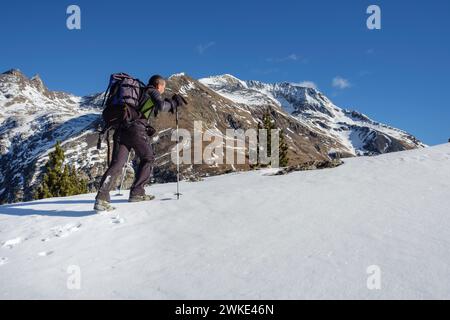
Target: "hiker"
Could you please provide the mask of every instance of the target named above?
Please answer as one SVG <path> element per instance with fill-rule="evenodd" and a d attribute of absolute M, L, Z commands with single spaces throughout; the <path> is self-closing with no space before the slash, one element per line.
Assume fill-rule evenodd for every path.
<path fill-rule="evenodd" d="M 152 147 L 150 143 L 150 137 L 155 133 L 155 129 L 149 125 L 148 121 L 151 115 L 156 117 L 159 112 L 170 112 L 173 114 L 178 107 L 186 104 L 186 100 L 178 94 L 173 95 L 171 99 L 163 99 L 161 95 L 164 93 L 166 84 L 165 79 L 159 75 L 154 75 L 149 80 L 148 84 L 143 90 L 139 103 L 145 102 L 144 105 L 139 105 L 140 109 L 133 108 L 129 108 L 129 120 L 121 122 L 115 132 L 113 138 L 114 143 L 112 160 L 110 166 L 102 177 L 95 203 L 94 210 L 99 211 L 110 211 L 116 209 L 111 204 L 109 192 L 116 184 L 116 180 L 120 175 L 125 164 L 128 158 L 129 152 L 133 149 L 136 155 L 140 160 L 139 166 L 136 174 L 135 179 L 130 191 L 129 202 L 148 201 L 154 199 L 154 196 L 145 194 L 144 186 L 149 181 L 151 174 L 154 161 L 154 155 Z M 124 98 L 128 98 L 133 95 L 128 95 Z"/>

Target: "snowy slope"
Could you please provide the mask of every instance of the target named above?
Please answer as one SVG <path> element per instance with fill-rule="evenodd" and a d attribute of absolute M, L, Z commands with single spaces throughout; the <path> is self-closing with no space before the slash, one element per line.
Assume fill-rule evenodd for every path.
<path fill-rule="evenodd" d="M 396 298 L 450 298 L 450 208 L 450 144 L 378 156 L 346 159 L 344 166 L 318 171 L 297 172 L 283 176 L 269 176 L 267 171 L 237 173 L 209 178 L 201 182 L 180 184 L 183 195 L 180 201 L 172 200 L 175 184 L 156 185 L 148 189 L 158 197 L 153 202 L 141 204 L 126 204 L 126 195 L 113 198 L 117 209 L 116 213 L 96 215 L 91 211 L 94 194 L 0 206 L 0 298 L 95 298 L 232 299 L 361 298 L 365 299 Z M 381 269 L 381 290 L 368 290 L 366 269 L 375 264 Z M 69 290 L 66 285 L 69 277 L 67 270 L 70 265 L 79 266 L 81 273 L 81 290 Z"/>
<path fill-rule="evenodd" d="M 256 108 L 269 104 L 276 104 L 293 116 L 303 125 L 319 130 L 323 134 L 328 135 L 341 143 L 349 154 L 356 155 L 369 155 L 404 150 L 404 147 L 411 148 L 424 147 L 425 145 L 409 134 L 401 130 L 374 121 L 359 112 L 342 109 L 334 104 L 325 95 L 314 88 L 286 82 L 269 84 L 258 81 L 244 81 L 228 74 L 200 79 L 199 81 L 225 97 L 237 103 L 249 105 Z"/>
<path fill-rule="evenodd" d="M 63 145 L 86 132 L 94 130 L 93 124 L 99 120 L 101 111 L 98 106 L 101 99 L 101 95 L 78 97 L 67 93 L 50 91 L 45 86 L 39 76 L 35 76 L 30 79 L 17 70 L 11 70 L 0 75 L 0 202 L 13 202 L 16 198 L 23 199 L 23 193 L 29 193 L 29 187 L 40 173 L 41 167 L 47 159 L 47 155 L 57 141 L 61 141 Z M 90 152 L 84 152 L 76 159 L 81 161 L 83 156 L 91 162 Z M 85 147 L 80 141 L 79 147 Z"/>

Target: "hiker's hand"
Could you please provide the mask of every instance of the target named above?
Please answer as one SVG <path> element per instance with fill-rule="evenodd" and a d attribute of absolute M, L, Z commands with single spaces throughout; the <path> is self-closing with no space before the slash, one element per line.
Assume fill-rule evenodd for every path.
<path fill-rule="evenodd" d="M 176 108 L 180 107 L 178 106 L 186 105 L 187 103 L 187 102 L 182 96 L 178 94 L 174 94 L 172 97 L 172 99 L 174 102 Z"/>

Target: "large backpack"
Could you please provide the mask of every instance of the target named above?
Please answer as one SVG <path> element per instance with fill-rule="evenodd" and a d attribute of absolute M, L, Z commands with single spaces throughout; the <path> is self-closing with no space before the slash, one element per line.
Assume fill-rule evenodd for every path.
<path fill-rule="evenodd" d="M 104 107 L 102 114 L 104 123 L 102 129 L 99 129 L 99 136 L 97 144 L 97 149 L 101 149 L 101 145 L 106 132 L 108 164 L 110 164 L 110 145 L 109 140 L 110 130 L 119 128 L 120 125 L 127 122 L 131 122 L 139 118 L 141 114 L 139 110 L 141 103 L 141 97 L 146 86 L 140 80 L 136 79 L 125 73 L 115 73 L 110 76 L 110 81 L 103 100 L 102 107 Z"/>
<path fill-rule="evenodd" d="M 145 85 L 139 80 L 132 77 L 125 73 L 115 73 L 110 76 L 110 82 L 103 101 L 103 106 L 106 106 L 103 111 L 102 115 L 105 123 L 105 129 L 112 128 L 116 128 L 124 122 L 129 122 L 137 119 L 140 115 L 138 110 L 140 105 L 141 97 Z"/>

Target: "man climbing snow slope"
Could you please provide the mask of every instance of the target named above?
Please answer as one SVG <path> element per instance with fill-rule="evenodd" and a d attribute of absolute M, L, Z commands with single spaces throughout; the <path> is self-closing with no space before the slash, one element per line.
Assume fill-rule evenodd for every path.
<path fill-rule="evenodd" d="M 154 199 L 154 195 L 146 195 L 144 187 L 148 182 L 150 178 L 154 161 L 154 153 L 150 141 L 150 137 L 155 133 L 155 129 L 149 125 L 149 118 L 152 116 L 156 117 L 159 112 L 170 112 L 173 114 L 178 107 L 186 104 L 186 100 L 178 94 L 173 95 L 171 99 L 163 99 L 161 95 L 164 93 L 166 85 L 165 79 L 159 75 L 155 75 L 150 78 L 147 86 L 143 88 L 139 98 L 138 108 L 132 108 L 128 107 L 126 120 L 121 121 L 114 133 L 113 140 L 114 142 L 112 160 L 109 167 L 102 178 L 94 206 L 94 210 L 98 212 L 115 210 L 111 205 L 110 196 L 109 192 L 116 184 L 117 179 L 120 175 L 132 148 L 136 155 L 140 160 L 138 169 L 133 183 L 130 192 L 129 202 L 148 201 Z"/>

